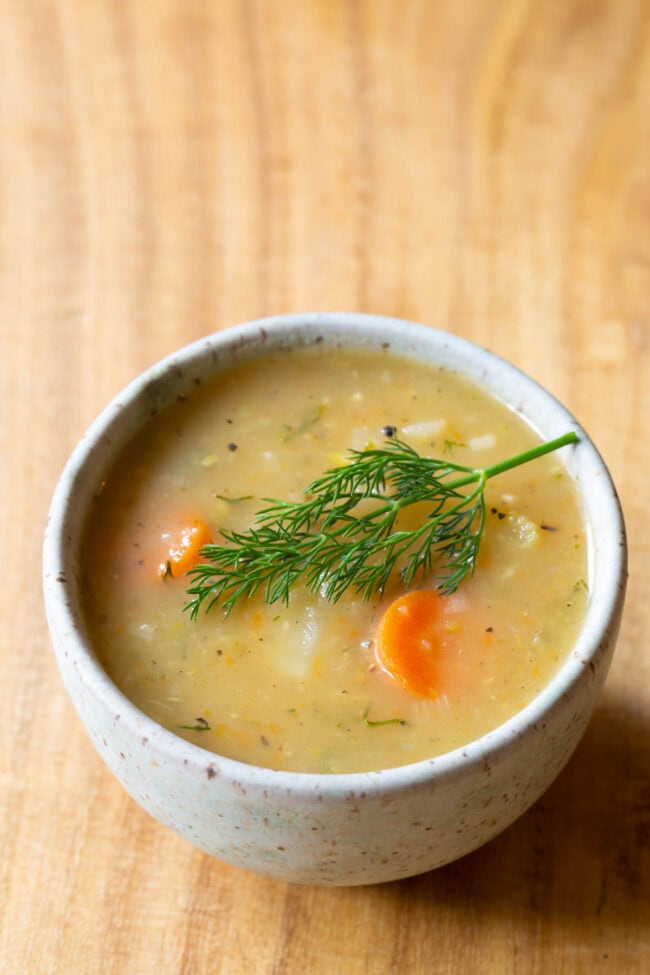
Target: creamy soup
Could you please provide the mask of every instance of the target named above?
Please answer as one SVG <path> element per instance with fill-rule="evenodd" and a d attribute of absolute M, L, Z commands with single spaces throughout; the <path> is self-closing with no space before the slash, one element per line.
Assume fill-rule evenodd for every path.
<path fill-rule="evenodd" d="M 402 593 L 397 580 L 367 602 L 349 591 L 335 604 L 296 585 L 288 602 L 265 603 L 261 593 L 237 605 L 227 618 L 219 604 L 193 621 L 185 611 L 189 579 L 174 570 L 174 545 L 181 532 L 199 523 L 215 543 L 222 529 L 246 530 L 269 498 L 300 500 L 304 487 L 326 469 L 346 463 L 349 448 L 381 447 L 394 435 L 426 456 L 447 458 L 464 465 L 484 467 L 538 444 L 538 437 L 510 410 L 454 373 L 378 351 L 317 349 L 281 353 L 241 366 L 189 391 L 147 424 L 122 453 L 95 502 L 86 528 L 83 555 L 86 622 L 100 661 L 116 684 L 142 711 L 178 735 L 219 754 L 274 769 L 334 773 L 387 768 L 438 755 L 476 739 L 512 716 L 544 688 L 570 650 L 584 616 L 587 599 L 587 546 L 576 493 L 558 455 L 549 454 L 488 481 L 486 522 L 476 569 L 451 596 L 438 597 L 440 609 L 429 639 L 433 680 L 430 688 L 408 686 L 381 666 L 376 645 L 385 612 Z M 411 589 L 431 589 L 431 581 L 417 577 Z"/>

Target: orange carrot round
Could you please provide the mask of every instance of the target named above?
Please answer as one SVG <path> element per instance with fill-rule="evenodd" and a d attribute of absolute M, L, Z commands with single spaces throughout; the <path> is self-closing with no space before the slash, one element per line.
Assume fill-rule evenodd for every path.
<path fill-rule="evenodd" d="M 188 520 L 175 530 L 164 532 L 161 537 L 166 549 L 165 559 L 160 565 L 159 571 L 161 576 L 165 577 L 170 574 L 174 576 L 182 575 L 200 561 L 200 549 L 211 542 L 211 536 L 208 527 L 202 519 L 195 517 Z"/>
<path fill-rule="evenodd" d="M 380 620 L 376 632 L 376 657 L 382 668 L 401 683 L 406 690 L 419 696 L 433 698 L 440 692 L 437 653 L 441 615 L 441 598 L 434 590 L 414 590 L 401 595 L 389 605 Z"/>

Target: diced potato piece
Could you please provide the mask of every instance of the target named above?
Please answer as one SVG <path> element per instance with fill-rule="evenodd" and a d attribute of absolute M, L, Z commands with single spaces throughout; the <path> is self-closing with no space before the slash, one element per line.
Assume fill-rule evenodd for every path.
<path fill-rule="evenodd" d="M 493 433 L 489 433 L 484 435 L 471 438 L 467 445 L 470 449 L 480 451 L 492 448 L 496 443 L 496 435 Z"/>
<path fill-rule="evenodd" d="M 304 679 L 314 665 L 314 660 L 318 643 L 319 630 L 316 613 L 313 607 L 307 606 L 303 608 L 296 607 L 294 617 L 291 621 L 287 619 L 282 623 L 283 631 L 281 650 L 277 656 L 276 661 L 278 668 L 291 677 L 298 679 Z"/>
<path fill-rule="evenodd" d="M 231 510 L 231 506 L 228 501 L 223 498 L 215 498 L 213 502 L 212 513 L 215 520 L 219 522 L 225 519 L 229 516 Z"/>
<path fill-rule="evenodd" d="M 540 529 L 537 525 L 524 515 L 513 511 L 508 514 L 507 519 L 509 525 L 513 533 L 519 542 L 523 547 L 531 547 L 539 542 L 541 535 Z"/>
<path fill-rule="evenodd" d="M 409 424 L 401 428 L 401 434 L 406 437 L 418 440 L 425 439 L 437 436 L 443 432 L 447 426 L 447 421 L 443 418 L 440 418 L 418 423 Z"/>

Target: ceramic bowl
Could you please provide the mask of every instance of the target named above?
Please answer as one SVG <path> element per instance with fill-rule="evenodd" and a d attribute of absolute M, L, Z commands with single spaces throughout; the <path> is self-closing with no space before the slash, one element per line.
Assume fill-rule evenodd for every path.
<path fill-rule="evenodd" d="M 490 353 L 448 333 L 404 321 L 352 314 L 308 314 L 259 320 L 221 332 L 190 345 L 156 365 L 132 382 L 103 412 L 76 447 L 56 487 L 46 532 L 44 551 L 44 589 L 49 626 L 65 686 L 98 753 L 134 799 L 154 817 L 204 851 L 232 864 L 289 881 L 348 886 L 388 881 L 440 867 L 487 842 L 515 820 L 544 792 L 571 756 L 589 720 L 610 663 L 622 611 L 626 577 L 626 546 L 623 520 L 614 487 L 598 452 L 571 415 L 547 392 L 520 371 Z M 273 771 L 223 758 L 179 738 L 144 715 L 117 689 L 99 664 L 85 628 L 81 608 L 79 553 L 81 530 L 90 502 L 123 444 L 149 417 L 194 383 L 238 363 L 283 347 L 342 344 L 354 347 L 390 346 L 396 353 L 447 366 L 478 382 L 524 417 L 547 440 L 576 428 L 580 444 L 561 453 L 582 497 L 590 548 L 590 601 L 584 625 L 565 664 L 532 703 L 501 726 L 461 749 L 404 767 L 364 773 L 320 774 Z"/>

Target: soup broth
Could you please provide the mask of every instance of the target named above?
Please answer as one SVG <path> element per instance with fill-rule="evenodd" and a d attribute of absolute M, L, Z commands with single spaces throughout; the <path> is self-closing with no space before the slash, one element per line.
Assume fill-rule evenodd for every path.
<path fill-rule="evenodd" d="M 396 583 L 366 602 L 349 591 L 335 604 L 295 586 L 287 603 L 266 604 L 261 593 L 237 605 L 227 618 L 219 605 L 192 621 L 186 611 L 188 578 L 167 572 L 168 537 L 196 517 L 205 522 L 215 543 L 221 529 L 245 530 L 268 498 L 300 501 L 304 487 L 325 470 L 346 462 L 349 448 L 379 447 L 394 433 L 425 456 L 450 458 L 457 463 L 481 468 L 538 444 L 538 436 L 503 404 L 452 372 L 395 356 L 387 351 L 317 349 L 279 353 L 242 365 L 190 390 L 156 417 L 126 446 L 95 501 L 85 531 L 83 556 L 86 621 L 99 660 L 119 688 L 146 714 L 176 734 L 224 756 L 275 769 L 336 773 L 394 767 L 444 753 L 482 736 L 529 703 L 553 675 L 571 648 L 587 607 L 587 546 L 576 493 L 558 455 L 551 454 L 491 479 L 486 485 L 486 522 L 476 570 L 451 597 L 439 597 L 443 608 L 433 649 L 436 690 L 430 697 L 409 691 L 379 665 L 375 646 L 379 619 L 401 590 Z M 434 585 L 416 577 L 414 589 Z"/>

